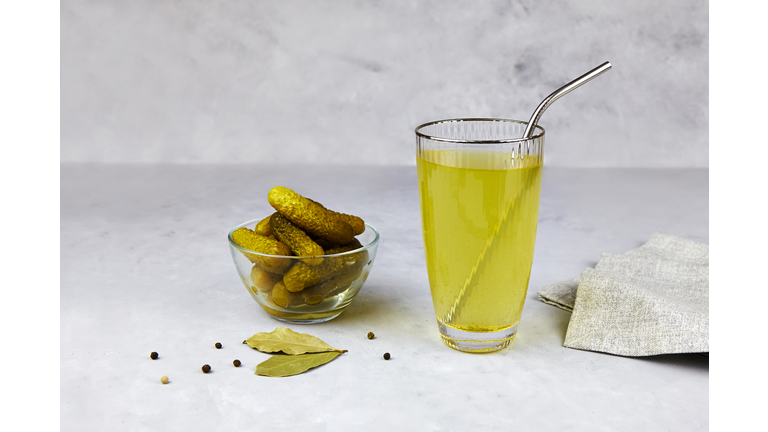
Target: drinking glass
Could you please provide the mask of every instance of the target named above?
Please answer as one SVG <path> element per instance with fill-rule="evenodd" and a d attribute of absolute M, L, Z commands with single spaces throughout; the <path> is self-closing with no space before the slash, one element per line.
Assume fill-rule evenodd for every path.
<path fill-rule="evenodd" d="M 433 304 L 441 337 L 446 344 L 455 349 L 467 352 L 488 352 L 501 349 L 509 345 L 516 335 L 528 287 L 536 237 L 542 173 L 544 129 L 537 126 L 530 139 L 521 139 L 527 123 L 514 120 L 483 118 L 467 118 L 436 121 L 417 126 L 417 169 L 425 255 Z"/>

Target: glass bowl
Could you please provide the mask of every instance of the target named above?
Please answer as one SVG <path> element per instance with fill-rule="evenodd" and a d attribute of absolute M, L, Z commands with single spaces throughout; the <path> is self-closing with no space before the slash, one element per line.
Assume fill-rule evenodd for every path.
<path fill-rule="evenodd" d="M 370 225 L 365 224 L 366 230 L 356 237 L 363 247 L 346 252 L 321 256 L 322 261 L 317 265 L 318 257 L 313 257 L 310 261 L 306 257 L 269 255 L 247 249 L 234 242 L 232 235 L 235 230 L 244 227 L 251 229 L 262 219 L 255 219 L 236 226 L 228 234 L 230 250 L 238 275 L 252 298 L 274 319 L 287 323 L 306 324 L 318 323 L 328 321 L 338 316 L 349 306 L 364 284 L 370 272 L 374 262 L 380 237 L 378 231 Z M 273 271 L 277 270 L 280 274 L 268 272 L 263 268 L 269 268 Z"/>

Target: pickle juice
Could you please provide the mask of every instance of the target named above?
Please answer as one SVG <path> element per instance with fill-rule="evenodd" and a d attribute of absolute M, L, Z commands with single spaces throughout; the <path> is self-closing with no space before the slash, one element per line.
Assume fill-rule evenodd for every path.
<path fill-rule="evenodd" d="M 495 332 L 516 326 L 519 322 L 527 291 L 535 244 L 541 184 L 542 166 L 540 157 L 525 157 L 506 152 L 494 152 L 478 150 L 423 150 L 417 157 L 418 178 L 426 262 L 435 313 L 439 323 L 466 332 Z"/>

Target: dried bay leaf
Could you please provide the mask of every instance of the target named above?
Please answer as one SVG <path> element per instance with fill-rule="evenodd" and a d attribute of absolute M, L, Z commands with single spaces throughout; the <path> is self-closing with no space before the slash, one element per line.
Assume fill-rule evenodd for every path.
<path fill-rule="evenodd" d="M 329 352 L 294 355 L 274 355 L 269 359 L 257 365 L 255 372 L 256 375 L 275 377 L 282 377 L 296 375 L 304 372 L 310 369 L 328 363 L 342 353 L 335 351 Z"/>
<path fill-rule="evenodd" d="M 287 354 L 294 355 L 309 353 L 313 353 L 336 352 L 337 354 L 345 352 L 347 350 L 338 350 L 332 347 L 317 337 L 302 333 L 298 333 L 284 327 L 278 327 L 273 332 L 267 333 L 257 333 L 245 341 L 249 346 L 262 352 L 270 353 L 282 351 Z"/>
<path fill-rule="evenodd" d="M 346 350 L 339 350 L 332 347 L 317 337 L 306 334 L 296 332 L 284 327 L 278 327 L 271 333 L 257 333 L 245 341 L 249 346 L 263 352 L 271 353 L 282 352 L 289 355 L 273 355 L 270 359 L 259 364 L 254 374 L 273 377 L 280 377 L 296 375 L 318 366 L 328 363 Z"/>

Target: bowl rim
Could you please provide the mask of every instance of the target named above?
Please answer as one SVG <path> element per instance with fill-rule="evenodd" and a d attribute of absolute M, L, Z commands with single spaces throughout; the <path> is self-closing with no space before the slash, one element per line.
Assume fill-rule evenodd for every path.
<path fill-rule="evenodd" d="M 232 237 L 234 231 L 240 228 L 246 227 L 249 225 L 254 225 L 262 220 L 264 218 L 259 218 L 248 221 L 238 225 L 231 230 L 228 235 L 228 239 L 230 246 L 242 252 L 267 257 L 293 259 L 299 260 L 309 258 L 306 256 L 297 256 L 293 255 L 289 256 L 267 254 L 245 248 L 235 242 Z M 368 223 L 363 224 L 374 232 L 374 239 L 369 243 L 359 248 L 346 252 L 328 255 L 318 255 L 312 257 L 336 257 L 358 253 L 362 250 L 367 250 L 377 245 L 380 239 L 380 235 L 377 229 Z"/>

